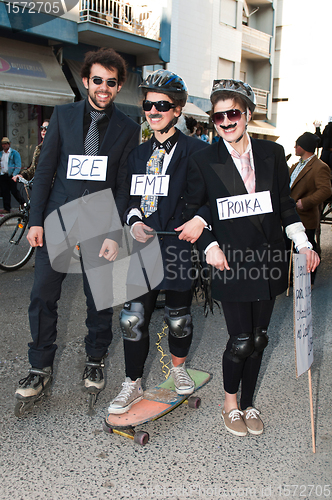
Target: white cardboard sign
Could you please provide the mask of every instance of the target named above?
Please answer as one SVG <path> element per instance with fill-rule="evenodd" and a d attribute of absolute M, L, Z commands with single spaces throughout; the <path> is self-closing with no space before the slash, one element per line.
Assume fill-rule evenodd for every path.
<path fill-rule="evenodd" d="M 223 220 L 256 215 L 273 212 L 270 192 L 268 191 L 263 191 L 261 192 L 220 198 L 216 200 L 218 209 L 219 219 Z"/>
<path fill-rule="evenodd" d="M 139 174 L 133 174 L 131 182 L 131 189 L 130 194 L 135 196 L 167 196 L 169 187 L 170 175 Z"/>
<path fill-rule="evenodd" d="M 310 368 L 313 361 L 313 348 L 312 325 L 311 298 L 311 283 L 310 274 L 306 270 L 306 255 L 293 254 L 293 292 L 294 314 L 294 334 L 295 346 L 296 368 L 296 375 L 298 377 Z"/>
<path fill-rule="evenodd" d="M 108 156 L 96 156 L 74 155 L 69 155 L 68 159 L 67 170 L 67 179 L 78 180 L 106 181 L 107 167 Z"/>

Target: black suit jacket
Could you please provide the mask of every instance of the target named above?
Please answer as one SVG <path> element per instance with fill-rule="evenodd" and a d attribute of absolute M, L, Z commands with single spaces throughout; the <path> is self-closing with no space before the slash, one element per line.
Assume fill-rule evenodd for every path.
<path fill-rule="evenodd" d="M 168 195 L 163 197 L 159 197 L 157 210 L 147 218 L 143 218 L 143 223 L 157 231 L 172 231 L 184 223 L 183 212 L 185 207 L 184 196 L 188 172 L 188 162 L 190 155 L 202 149 L 206 150 L 208 145 L 203 141 L 187 136 L 180 132 L 176 147 L 166 172 L 170 179 Z M 157 288 L 175 290 L 190 290 L 192 274 L 188 271 L 191 267 L 191 248 L 190 243 L 180 240 L 175 236 L 160 236 L 159 239 L 163 262 L 165 278 Z M 128 159 L 128 174 L 130 183 L 132 174 L 145 174 L 147 162 L 152 153 L 152 142 L 151 139 L 131 152 Z M 126 214 L 133 208 L 140 208 L 141 196 L 131 196 Z M 138 250 L 142 244 L 135 241 L 134 251 Z M 182 271 L 178 269 L 182 265 Z"/>
<path fill-rule="evenodd" d="M 112 115 L 102 143 L 98 155 L 108 156 L 107 176 L 105 181 L 88 181 L 67 179 L 67 164 L 69 155 L 84 155 L 83 132 L 83 123 L 85 108 L 85 101 L 78 102 L 55 107 L 44 141 L 34 182 L 32 194 L 29 226 L 43 226 L 44 220 L 49 213 L 68 202 L 72 201 L 81 197 L 83 193 L 88 194 L 111 188 L 121 219 L 127 204 L 129 195 L 126 181 L 127 169 L 126 165 L 128 154 L 138 143 L 140 126 L 125 115 L 114 106 Z"/>
<path fill-rule="evenodd" d="M 251 139 L 254 159 L 256 183 L 256 191 L 270 191 L 273 213 L 223 220 L 219 219 L 216 199 L 247 193 L 244 183 L 223 141 L 214 144 L 202 152 L 198 152 L 190 158 L 189 165 L 188 183 L 185 198 L 188 204 L 206 205 L 199 212 L 212 226 L 212 231 L 205 229 L 199 241 L 200 248 L 204 249 L 213 241 L 217 240 L 225 255 L 232 270 L 220 272 L 213 268 L 214 278 L 212 284 L 212 291 L 214 298 L 224 301 L 242 301 L 267 300 L 281 293 L 287 287 L 287 258 L 284 244 L 282 227 L 300 221 L 294 202 L 290 197 L 289 176 L 283 148 L 274 142 Z"/>

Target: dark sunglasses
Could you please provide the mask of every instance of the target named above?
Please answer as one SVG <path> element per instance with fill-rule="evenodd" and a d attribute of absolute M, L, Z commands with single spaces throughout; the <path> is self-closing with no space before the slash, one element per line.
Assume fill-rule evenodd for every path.
<path fill-rule="evenodd" d="M 48 128 L 48 126 L 40 126 L 40 130 L 45 130 L 45 132 Z"/>
<path fill-rule="evenodd" d="M 96 85 L 100 85 L 105 81 L 108 87 L 114 87 L 117 85 L 117 81 L 113 79 L 106 79 L 108 80 L 103 79 L 100 77 L 97 76 L 95 77 L 90 78 L 93 82 Z"/>
<path fill-rule="evenodd" d="M 168 101 L 163 100 L 155 102 L 150 101 L 148 100 L 144 100 L 143 103 L 143 110 L 145 111 L 149 111 L 152 109 L 153 105 L 157 111 L 160 112 L 166 112 L 170 110 L 171 109 L 177 107 L 172 103 Z"/>
<path fill-rule="evenodd" d="M 213 123 L 218 126 L 224 123 L 225 119 L 226 115 L 228 119 L 228 120 L 233 123 L 237 122 L 241 119 L 241 115 L 247 113 L 245 112 L 241 112 L 240 110 L 236 109 L 231 109 L 233 110 L 228 110 L 224 112 L 218 112 L 214 113 L 211 117 Z"/>

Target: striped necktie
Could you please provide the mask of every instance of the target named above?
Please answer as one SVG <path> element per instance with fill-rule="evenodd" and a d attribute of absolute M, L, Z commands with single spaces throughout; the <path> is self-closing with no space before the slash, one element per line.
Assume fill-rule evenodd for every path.
<path fill-rule="evenodd" d="M 241 162 L 241 175 L 246 188 L 249 194 L 254 193 L 255 191 L 255 173 L 250 163 L 250 156 L 249 152 L 245 153 L 241 155 L 236 151 L 232 150 L 231 154 L 234 158 L 238 158 Z"/>
<path fill-rule="evenodd" d="M 162 167 L 164 158 L 166 151 L 162 147 L 161 149 L 157 148 L 152 154 L 147 163 L 146 168 L 146 174 L 160 175 L 162 171 Z M 151 195 L 147 195 L 142 197 L 141 202 L 141 208 L 145 216 L 148 217 L 157 210 L 158 202 L 158 196 Z"/>
<path fill-rule="evenodd" d="M 91 118 L 91 122 L 84 142 L 84 146 L 85 154 L 90 156 L 94 156 L 98 154 L 99 148 L 99 131 L 97 126 L 97 122 L 105 116 L 105 113 L 101 113 L 96 111 L 91 111 L 90 114 Z"/>

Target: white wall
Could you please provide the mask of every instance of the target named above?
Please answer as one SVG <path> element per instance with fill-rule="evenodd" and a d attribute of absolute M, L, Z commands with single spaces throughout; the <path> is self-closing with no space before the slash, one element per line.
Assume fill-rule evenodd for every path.
<path fill-rule="evenodd" d="M 218 69 L 219 57 L 232 61 L 239 64 L 241 59 L 241 32 L 224 24 L 220 23 L 220 0 L 173 0 L 172 5 L 171 46 L 171 58 L 168 69 L 179 74 L 185 81 L 188 87 L 190 95 L 203 98 L 209 99 L 213 79 L 218 78 Z M 239 2 L 241 9 L 243 4 Z"/>
<path fill-rule="evenodd" d="M 294 155 L 294 144 L 297 137 L 306 131 L 315 132 L 313 121 L 317 119 L 323 122 L 322 128 L 326 125 L 328 117 L 332 114 L 332 65 L 329 57 L 331 44 L 332 0 L 278 0 L 278 11 L 277 24 L 282 26 L 280 45 L 281 49 L 275 60 L 274 71 L 274 78 L 280 78 L 278 95 L 273 97 L 287 97 L 289 101 L 274 104 L 274 115 L 277 119 L 277 129 L 281 134 L 278 142 L 284 146 L 287 154 L 293 153 L 290 163 L 297 161 Z"/>

